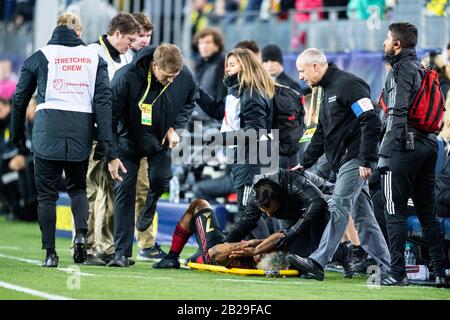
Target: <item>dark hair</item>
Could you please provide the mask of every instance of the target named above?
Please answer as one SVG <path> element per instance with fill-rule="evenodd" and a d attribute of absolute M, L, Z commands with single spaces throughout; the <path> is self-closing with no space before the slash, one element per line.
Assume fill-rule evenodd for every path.
<path fill-rule="evenodd" d="M 153 31 L 154 27 L 154 26 L 151 22 L 148 16 L 143 13 L 135 13 L 131 15 L 135 18 L 135 20 L 141 25 L 141 29 L 147 32 Z"/>
<path fill-rule="evenodd" d="M 279 201 L 281 193 L 281 187 L 277 184 L 271 181 L 267 180 L 262 180 L 264 181 L 259 182 L 254 186 L 254 190 L 256 194 L 255 199 L 259 207 L 264 208 L 268 208 L 273 201 Z"/>
<path fill-rule="evenodd" d="M 198 46 L 199 40 L 204 38 L 210 35 L 213 37 L 213 41 L 215 45 L 219 48 L 219 52 L 223 52 L 225 46 L 224 43 L 224 38 L 220 30 L 211 27 L 207 27 L 196 33 L 194 40 L 195 46 L 199 47 Z"/>
<path fill-rule="evenodd" d="M 417 44 L 418 40 L 418 33 L 417 28 L 413 25 L 409 23 L 393 23 L 388 27 L 389 31 L 391 31 L 392 35 L 394 41 L 400 41 L 402 48 L 415 48 Z"/>
<path fill-rule="evenodd" d="M 234 48 L 248 49 L 257 55 L 260 51 L 260 49 L 257 44 L 256 41 L 252 40 L 245 40 L 237 43 Z"/>
<path fill-rule="evenodd" d="M 111 36 L 117 31 L 118 31 L 123 35 L 127 35 L 137 33 L 141 30 L 141 26 L 132 15 L 128 13 L 121 12 L 117 15 L 111 20 L 107 34 Z"/>

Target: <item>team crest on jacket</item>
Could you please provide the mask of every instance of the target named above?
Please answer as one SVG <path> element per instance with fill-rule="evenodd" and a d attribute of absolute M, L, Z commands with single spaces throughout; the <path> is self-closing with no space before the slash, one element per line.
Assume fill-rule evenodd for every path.
<path fill-rule="evenodd" d="M 56 79 L 54 80 L 53 81 L 53 85 L 54 89 L 59 90 L 61 90 L 63 86 L 64 82 L 63 79 Z"/>

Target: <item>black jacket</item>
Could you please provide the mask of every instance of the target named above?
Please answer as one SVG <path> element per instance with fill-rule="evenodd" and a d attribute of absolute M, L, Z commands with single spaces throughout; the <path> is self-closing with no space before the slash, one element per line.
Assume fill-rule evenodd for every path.
<path fill-rule="evenodd" d="M 436 196 L 436 200 L 439 205 L 447 207 L 450 207 L 450 158 L 449 156 L 446 160 L 444 167 L 440 174 L 438 176 L 436 182 L 436 190 L 435 188 Z"/>
<path fill-rule="evenodd" d="M 38 157 L 48 160 L 77 162 L 86 160 L 91 153 L 94 127 L 94 121 L 97 125 L 98 140 L 105 141 L 111 141 L 111 92 L 106 62 L 99 57 L 96 74 L 89 78 L 83 79 L 86 84 L 95 88 L 92 100 L 92 113 L 68 111 L 61 109 L 44 109 L 37 111 L 33 127 L 33 151 Z M 36 52 L 24 62 L 16 92 L 13 99 L 11 130 L 12 141 L 22 140 L 22 136 L 25 131 L 25 116 L 27 107 L 32 95 L 37 87 L 37 106 L 50 102 L 56 105 L 61 102 L 57 100 L 49 100 L 47 96 L 47 85 L 50 63 L 57 63 L 47 60 L 43 50 L 57 50 L 59 46 L 70 47 L 73 51 L 86 46 L 81 39 L 77 37 L 76 33 L 66 27 L 56 27 L 48 46 Z M 98 56 L 95 50 L 87 47 L 82 52 L 91 55 Z M 79 107 L 75 101 L 70 107 Z"/>
<path fill-rule="evenodd" d="M 414 131 L 416 138 L 428 139 L 435 144 L 436 135 L 419 131 L 412 126 L 408 126 L 408 115 L 410 106 L 421 87 L 421 83 L 425 73 L 424 69 L 417 58 L 415 49 L 403 49 L 398 55 L 388 57 L 390 63 L 392 68 L 387 77 L 383 94 L 384 100 L 387 106 L 388 110 L 383 119 L 382 141 L 380 148 L 379 155 L 384 158 L 390 158 L 395 150 L 403 147 L 405 140 L 405 135 L 407 130 Z"/>
<path fill-rule="evenodd" d="M 131 64 L 125 66 L 118 70 L 111 83 L 112 89 L 112 100 L 113 118 L 112 125 L 113 135 L 112 144 L 109 149 L 108 160 L 118 159 L 122 154 L 132 157 L 152 156 L 164 148 L 161 144 L 163 139 L 170 128 L 179 129 L 185 128 L 194 107 L 198 94 L 198 88 L 191 71 L 185 66 L 165 92 L 161 95 L 153 106 L 153 126 L 141 125 L 141 111 L 139 107 L 139 102 L 144 95 L 148 84 L 148 73 L 156 47 L 147 47 L 140 51 Z M 164 88 L 153 75 L 150 89 L 144 103 L 151 104 Z"/>
<path fill-rule="evenodd" d="M 244 89 L 239 94 L 239 84 L 236 76 L 226 78 L 225 83 L 228 89 L 228 94 L 240 99 L 240 129 L 236 136 L 238 136 L 248 130 L 256 130 L 259 139 L 259 130 L 265 130 L 269 133 L 272 126 L 272 100 L 262 96 L 254 90 L 251 94 L 249 89 Z M 197 102 L 204 112 L 212 118 L 220 121 L 224 120 L 227 97 L 220 99 L 214 99 L 200 87 L 200 98 Z M 245 164 L 236 164 L 232 166 L 232 170 L 234 181 L 234 185 L 236 189 L 246 186 L 252 186 L 255 175 L 260 174 L 260 165 L 256 164 L 249 164 L 247 160 Z M 249 156 L 248 152 L 251 148 L 246 144 L 246 161 Z M 226 143 L 228 139 L 225 139 L 225 132 L 223 141 Z"/>
<path fill-rule="evenodd" d="M 324 90 L 319 116 L 319 123 L 310 144 L 303 155 L 302 165 L 306 168 L 311 167 L 324 152 L 333 170 L 338 171 L 339 167 L 351 159 L 358 158 L 361 166 L 368 167 L 377 160 L 377 147 L 380 134 L 381 122 L 372 105 L 365 102 L 370 102 L 370 90 L 367 83 L 354 75 L 339 69 L 332 62 L 319 84 Z M 366 111 L 362 112 L 357 102 L 364 99 L 364 107 Z"/>
<path fill-rule="evenodd" d="M 303 94 L 302 90 L 299 83 L 293 79 L 291 78 L 283 71 L 275 80 L 276 82 L 282 85 L 287 86 L 292 89 L 293 89 L 298 92 Z"/>
<path fill-rule="evenodd" d="M 259 183 L 265 180 L 269 180 L 279 185 L 283 192 L 281 196 L 281 204 L 278 210 L 272 217 L 279 219 L 298 220 L 295 225 L 291 227 L 298 234 L 313 223 L 313 221 L 319 218 L 327 217 L 328 213 L 327 201 L 322 193 L 314 183 L 307 179 L 304 173 L 297 171 L 288 171 L 280 169 L 277 173 L 265 176 L 263 175 L 255 177 L 255 187 Z M 225 242 L 236 242 L 241 240 L 255 228 L 258 221 L 263 213 L 261 212 L 255 199 L 255 192 L 253 189 L 250 194 L 245 213 L 230 233 L 226 237 Z M 316 182 L 323 185 L 326 189 L 330 186 L 317 178 Z"/>
<path fill-rule="evenodd" d="M 200 58 L 196 66 L 195 71 L 196 76 L 199 86 L 203 88 L 207 92 L 216 99 L 221 99 L 226 96 L 227 90 L 223 83 L 225 58 L 223 54 L 217 53 L 207 59 Z"/>

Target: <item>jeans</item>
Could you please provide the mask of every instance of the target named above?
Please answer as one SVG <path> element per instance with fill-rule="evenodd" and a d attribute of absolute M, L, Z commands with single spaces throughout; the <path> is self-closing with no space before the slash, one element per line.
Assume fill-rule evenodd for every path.
<path fill-rule="evenodd" d="M 386 272 L 390 267 L 390 256 L 388 247 L 373 212 L 373 205 L 371 200 L 367 181 L 362 179 L 359 172 L 359 159 L 352 159 L 342 165 L 338 172 L 334 192 L 329 204 L 330 218 L 323 234 L 318 249 L 309 257 L 323 266 L 325 266 L 331 260 L 340 243 L 349 221 L 349 214 L 351 212 L 363 248 Z"/>

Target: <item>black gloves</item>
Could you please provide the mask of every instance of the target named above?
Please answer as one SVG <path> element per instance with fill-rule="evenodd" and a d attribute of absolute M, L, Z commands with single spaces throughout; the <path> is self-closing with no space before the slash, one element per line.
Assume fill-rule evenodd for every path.
<path fill-rule="evenodd" d="M 276 244 L 277 251 L 278 250 L 282 250 L 292 242 L 294 241 L 297 235 L 297 234 L 293 229 L 289 228 L 285 229 L 280 231 L 285 234 L 284 238 L 281 238 Z"/>
<path fill-rule="evenodd" d="M 388 158 L 380 157 L 378 163 L 378 170 L 381 175 L 383 175 L 387 174 L 387 172 L 391 170 L 390 165 L 390 158 Z"/>
<path fill-rule="evenodd" d="M 101 160 L 106 157 L 106 156 L 108 152 L 108 142 L 106 141 L 98 141 L 97 145 L 96 145 L 94 154 L 93 159 L 94 161 L 98 161 Z"/>

